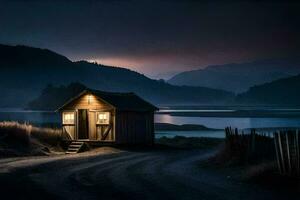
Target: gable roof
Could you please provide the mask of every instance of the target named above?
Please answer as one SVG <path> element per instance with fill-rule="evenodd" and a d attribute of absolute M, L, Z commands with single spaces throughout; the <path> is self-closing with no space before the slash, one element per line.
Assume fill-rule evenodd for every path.
<path fill-rule="evenodd" d="M 114 107 L 118 110 L 127 111 L 153 111 L 158 110 L 158 108 L 150 103 L 146 101 L 134 93 L 125 93 L 109 92 L 96 90 L 88 89 L 87 89 L 82 92 L 76 96 L 68 100 L 64 105 L 57 109 L 57 111 L 63 110 L 64 108 L 75 100 L 86 94 L 91 94 L 96 96 Z"/>

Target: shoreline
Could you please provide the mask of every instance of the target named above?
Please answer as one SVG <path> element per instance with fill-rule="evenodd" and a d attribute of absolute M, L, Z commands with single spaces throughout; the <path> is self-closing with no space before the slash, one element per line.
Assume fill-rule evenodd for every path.
<path fill-rule="evenodd" d="M 300 110 L 229 110 L 225 111 L 201 111 L 197 112 L 193 111 L 160 111 L 155 114 L 160 115 L 167 114 L 171 116 L 190 117 L 220 117 L 229 118 L 227 117 L 246 118 L 250 117 L 253 118 L 300 118 Z"/>
<path fill-rule="evenodd" d="M 203 125 L 199 124 L 181 124 L 165 123 L 154 123 L 154 127 L 155 131 L 216 131 L 223 130 L 225 129 L 221 129 L 209 128 Z"/>

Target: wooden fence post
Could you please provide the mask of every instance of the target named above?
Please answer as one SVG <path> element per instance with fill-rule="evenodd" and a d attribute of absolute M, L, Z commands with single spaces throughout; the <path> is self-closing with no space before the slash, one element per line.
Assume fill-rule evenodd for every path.
<path fill-rule="evenodd" d="M 281 130 L 278 134 L 278 141 L 280 153 L 281 157 L 280 155 L 281 159 L 282 167 L 283 174 L 287 173 L 286 172 L 284 158 L 282 147 L 281 134 Z"/>
<path fill-rule="evenodd" d="M 297 172 L 299 176 L 300 174 L 300 164 L 299 149 L 299 131 L 297 128 L 296 133 L 296 137 L 295 135 L 296 139 L 295 138 L 296 142 L 296 145 L 295 146 L 296 150 L 297 154 L 296 152 L 297 162 Z"/>
<path fill-rule="evenodd" d="M 283 173 L 282 168 L 280 162 L 280 157 L 278 147 L 279 149 L 278 145 L 278 141 L 277 143 L 278 137 L 278 133 L 274 132 L 274 141 L 276 154 L 278 167 L 280 173 Z"/>
<path fill-rule="evenodd" d="M 255 152 L 255 129 L 251 129 L 251 140 L 252 138 L 251 145 L 251 151 L 254 152 Z"/>
<path fill-rule="evenodd" d="M 290 148 L 288 134 L 288 132 L 285 132 L 286 142 L 287 154 L 288 164 L 289 170 L 289 174 L 290 174 L 292 170 L 291 163 Z"/>

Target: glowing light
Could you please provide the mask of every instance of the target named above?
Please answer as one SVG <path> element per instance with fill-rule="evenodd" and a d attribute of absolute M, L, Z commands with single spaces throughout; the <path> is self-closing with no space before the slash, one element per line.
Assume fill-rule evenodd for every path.
<path fill-rule="evenodd" d="M 64 113 L 63 114 L 63 124 L 74 124 L 74 117 L 75 119 L 74 115 L 75 116 L 74 112 L 66 112 Z"/>
<path fill-rule="evenodd" d="M 87 99 L 88 97 L 88 104 L 90 104 L 92 100 L 92 95 L 88 95 Z"/>
<path fill-rule="evenodd" d="M 97 124 L 109 124 L 109 119 L 110 113 L 108 112 L 98 112 L 97 115 Z"/>

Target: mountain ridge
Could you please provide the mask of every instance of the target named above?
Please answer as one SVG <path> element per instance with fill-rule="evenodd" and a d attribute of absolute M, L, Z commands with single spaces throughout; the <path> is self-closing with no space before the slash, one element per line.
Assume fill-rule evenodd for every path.
<path fill-rule="evenodd" d="M 278 106 L 285 105 L 300 106 L 300 93 L 299 95 L 300 87 L 300 73 L 298 75 L 286 78 L 279 79 L 271 82 L 260 85 L 256 85 L 252 87 L 246 92 L 236 95 L 236 102 L 241 104 L 266 105 L 271 105 Z"/>
<path fill-rule="evenodd" d="M 14 46 L 0 45 L 0 88 L 5 98 L 0 99 L 0 107 L 24 107 L 32 100 L 38 97 L 40 93 L 48 84 L 59 85 L 67 85 L 75 82 L 79 82 L 90 88 L 107 91 L 118 92 L 134 92 L 149 101 L 160 104 L 179 103 L 221 103 L 230 101 L 235 97 L 232 93 L 220 90 L 203 87 L 174 86 L 163 81 L 151 79 L 140 73 L 127 69 L 119 67 L 105 66 L 100 64 L 90 63 L 86 61 L 80 61 L 72 62 L 66 57 L 49 50 L 23 46 Z"/>
<path fill-rule="evenodd" d="M 187 71 L 178 74 L 171 78 L 167 82 L 171 84 L 178 85 L 199 86 L 225 90 L 237 93 L 246 91 L 248 89 L 252 86 L 269 82 L 274 80 L 291 76 L 296 75 L 300 72 L 300 59 L 294 58 L 287 58 L 285 59 L 268 59 L 250 62 L 242 63 L 233 63 L 221 65 L 210 65 L 203 69 Z"/>

